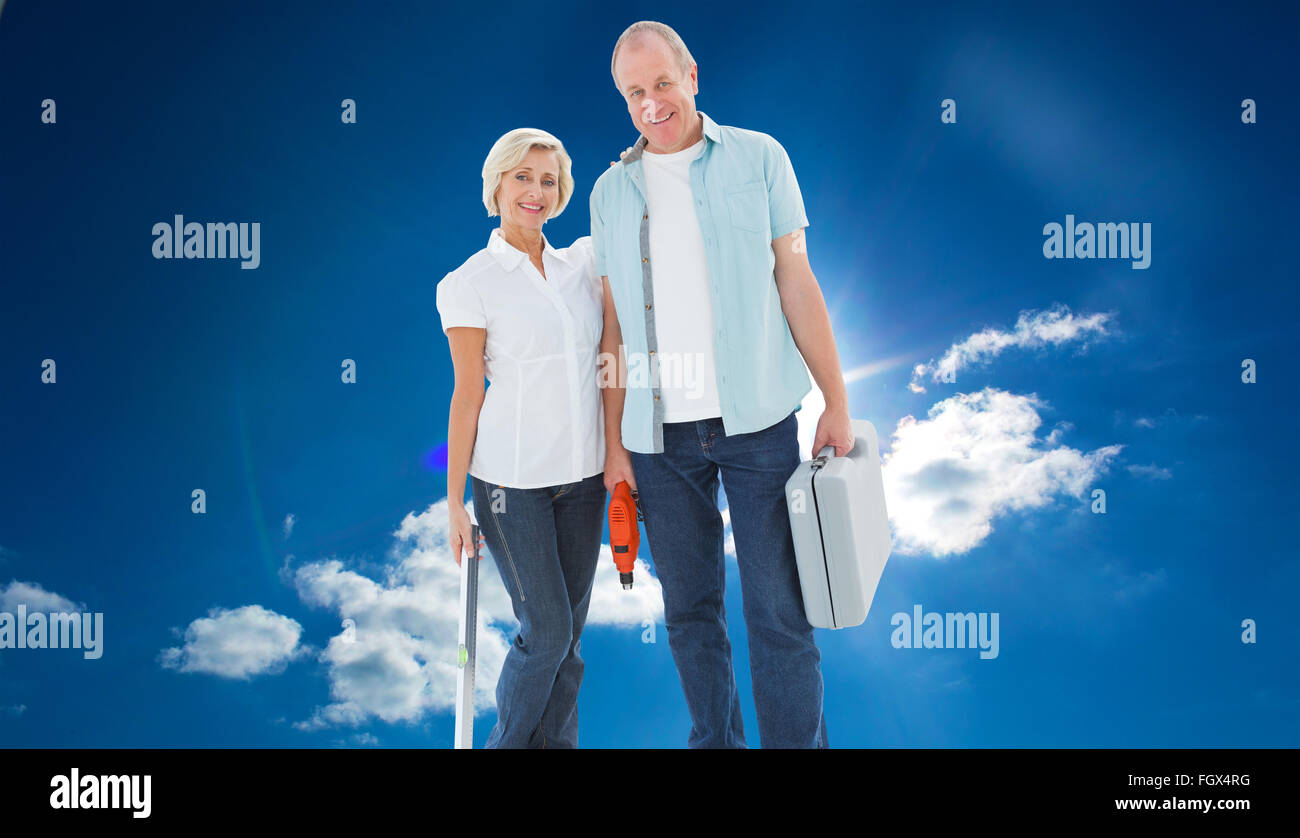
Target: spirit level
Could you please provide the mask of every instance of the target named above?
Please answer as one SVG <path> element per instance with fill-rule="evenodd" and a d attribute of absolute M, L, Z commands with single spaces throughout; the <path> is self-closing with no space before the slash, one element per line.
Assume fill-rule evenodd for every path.
<path fill-rule="evenodd" d="M 471 532 L 472 554 L 461 559 L 460 600 L 458 642 L 458 675 L 457 679 L 455 749 L 473 749 L 474 695 L 479 549 L 479 526 L 472 523 Z"/>

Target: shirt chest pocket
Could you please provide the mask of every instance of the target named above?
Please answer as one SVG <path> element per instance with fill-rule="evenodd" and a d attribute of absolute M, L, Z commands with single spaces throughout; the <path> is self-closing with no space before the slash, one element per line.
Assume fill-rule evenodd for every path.
<path fill-rule="evenodd" d="M 738 230 L 768 236 L 770 229 L 770 221 L 766 186 L 763 181 L 753 181 L 727 189 L 727 204 L 732 227 Z"/>

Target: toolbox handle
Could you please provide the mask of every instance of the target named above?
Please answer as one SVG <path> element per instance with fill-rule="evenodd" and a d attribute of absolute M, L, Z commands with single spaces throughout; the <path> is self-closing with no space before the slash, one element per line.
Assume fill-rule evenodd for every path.
<path fill-rule="evenodd" d="M 828 458 L 833 457 L 835 450 L 834 446 L 828 444 L 822 448 L 820 452 L 811 462 L 812 471 L 818 470 L 824 466 Z"/>

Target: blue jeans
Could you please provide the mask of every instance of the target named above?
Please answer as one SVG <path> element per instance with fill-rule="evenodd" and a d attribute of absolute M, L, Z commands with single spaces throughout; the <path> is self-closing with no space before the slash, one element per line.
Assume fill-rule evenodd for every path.
<path fill-rule="evenodd" d="M 485 748 L 576 748 L 578 743 L 577 697 L 585 666 L 580 654 L 580 636 L 586 620 L 593 580 L 600 550 L 606 502 L 603 473 L 572 483 L 528 490 L 487 484 L 471 475 L 475 515 L 509 594 L 519 627 L 503 665 L 496 689 L 498 720 L 486 741 Z"/>
<path fill-rule="evenodd" d="M 693 723 L 687 747 L 746 747 L 724 607 L 726 571 L 722 522 L 717 499 L 720 472 L 727 493 L 742 591 L 743 613 L 748 635 L 752 682 L 761 742 L 764 747 L 828 748 L 819 651 L 804 610 L 784 492 L 785 483 L 800 463 L 795 412 L 760 432 L 726 436 L 720 418 L 663 424 L 663 454 L 630 453 L 653 562 L 662 586 L 668 639 Z"/>

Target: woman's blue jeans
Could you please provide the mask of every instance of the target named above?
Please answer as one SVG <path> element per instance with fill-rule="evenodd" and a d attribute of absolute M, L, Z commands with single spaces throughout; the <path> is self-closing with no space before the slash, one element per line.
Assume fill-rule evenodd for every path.
<path fill-rule="evenodd" d="M 692 748 L 746 748 L 724 608 L 726 565 L 724 560 L 723 521 L 718 506 L 719 475 L 727 493 L 741 587 L 758 726 L 763 748 L 828 748 L 819 651 L 805 614 L 785 496 L 785 484 L 800 463 L 795 412 L 761 431 L 727 436 L 720 418 L 662 424 L 664 452 L 657 454 L 630 453 L 654 567 L 662 586 L 669 642 L 693 724 L 687 743 Z"/>
<path fill-rule="evenodd" d="M 576 748 L 578 743 L 577 697 L 585 666 L 580 655 L 580 636 L 586 620 L 593 580 L 600 551 L 607 496 L 602 473 L 571 483 L 527 490 L 488 484 L 470 475 L 476 519 L 509 593 L 519 627 L 506 658 L 496 688 L 498 719 L 486 742 L 485 748 Z"/>

